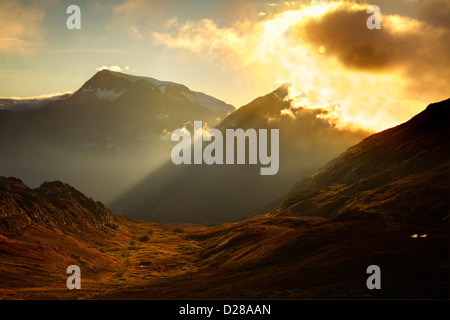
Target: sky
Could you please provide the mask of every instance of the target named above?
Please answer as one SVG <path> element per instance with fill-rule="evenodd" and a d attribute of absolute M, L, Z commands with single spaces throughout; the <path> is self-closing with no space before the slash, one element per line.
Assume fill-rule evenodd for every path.
<path fill-rule="evenodd" d="M 291 117 L 298 108 L 325 108 L 328 112 L 325 117 L 339 126 L 362 127 L 377 131 L 399 124 L 421 111 L 430 103 L 449 98 L 450 88 L 450 2 L 446 0 L 317 1 L 183 0 L 151 0 L 69 1 L 61 0 L 23 1 L 0 0 L 0 20 L 5 22 L 0 29 L 0 97 L 32 97 L 75 91 L 99 70 L 105 68 L 184 84 L 192 90 L 204 92 L 239 107 L 287 82 L 291 84 L 291 108 L 283 113 Z M 79 5 L 81 12 L 81 29 L 68 30 L 66 22 L 70 15 L 65 11 L 69 5 Z M 380 9 L 380 29 L 368 29 L 366 22 L 374 11 L 367 12 L 368 5 L 377 5 Z"/>

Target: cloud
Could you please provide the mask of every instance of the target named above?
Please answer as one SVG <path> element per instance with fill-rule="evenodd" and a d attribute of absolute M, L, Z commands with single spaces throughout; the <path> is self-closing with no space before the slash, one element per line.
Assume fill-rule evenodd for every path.
<path fill-rule="evenodd" d="M 212 19 L 180 22 L 175 18 L 153 33 L 155 43 L 174 49 L 189 51 L 215 62 L 224 69 L 247 73 L 256 68 L 272 74 L 274 83 L 291 83 L 290 97 L 293 111 L 300 106 L 308 108 L 328 110 L 326 114 L 317 115 L 339 126 L 357 125 L 379 131 L 405 121 L 422 110 L 429 103 L 448 98 L 450 71 L 449 54 L 450 50 L 449 31 L 443 20 L 430 24 L 433 14 L 441 16 L 448 6 L 439 4 L 439 0 L 429 0 L 424 4 L 416 4 L 414 0 L 402 0 L 414 14 L 405 17 L 400 10 L 397 14 L 384 12 L 381 5 L 382 18 L 380 30 L 369 30 L 366 26 L 368 4 L 359 4 L 349 1 L 331 2 L 319 1 L 306 5 L 290 6 L 289 10 L 257 18 L 260 20 L 246 20 L 227 26 L 222 26 Z"/>
<path fill-rule="evenodd" d="M 153 37 L 155 44 L 162 44 L 170 48 L 182 48 L 209 57 L 222 63 L 226 63 L 228 67 L 246 65 L 254 58 L 250 49 L 256 40 L 254 34 L 246 32 L 248 27 L 245 23 L 241 24 L 237 24 L 232 27 L 224 27 L 220 28 L 215 22 L 209 19 L 203 19 L 197 22 L 189 21 L 180 24 L 177 19 L 173 19 L 164 24 L 168 32 L 152 32 Z"/>
<path fill-rule="evenodd" d="M 411 17 L 411 18 L 422 21 L 429 25 L 437 27 L 443 27 L 450 28 L 450 21 L 448 18 L 448 13 L 450 10 L 450 2 L 447 0 L 398 0 L 394 1 L 390 0 L 377 0 L 376 2 L 371 0 L 363 0 L 362 2 L 369 5 L 374 4 L 378 5 L 381 9 L 382 13 L 393 15 L 394 14 Z"/>
<path fill-rule="evenodd" d="M 291 109 L 289 109 L 285 108 L 280 111 L 280 115 L 285 116 L 287 116 L 291 118 L 292 119 L 296 119 L 296 117 Z"/>
<path fill-rule="evenodd" d="M 71 95 L 73 92 L 67 92 L 63 93 L 59 92 L 54 92 L 56 93 L 51 93 L 37 96 L 29 97 L 0 97 L 0 110 L 9 110 L 15 112 L 22 112 L 26 110 L 35 110 L 40 108 L 49 102 L 64 99 Z"/>
<path fill-rule="evenodd" d="M 450 21 L 449 17 L 450 9 L 450 2 L 446 0 L 411 0 L 419 6 L 419 10 L 418 19 L 422 20 L 434 26 L 438 27 L 442 27 L 450 29 Z"/>
<path fill-rule="evenodd" d="M 6 1 L 0 1 L 0 21 L 2 21 L 2 25 L 0 29 L 0 52 L 11 53 L 30 54 L 36 46 L 42 45 L 43 37 L 40 25 L 43 20 L 45 15 L 43 10 L 35 8 L 23 6 L 20 1 L 4 0 Z"/>
<path fill-rule="evenodd" d="M 144 9 L 152 9 L 152 11 L 148 11 L 151 13 L 159 10 L 163 4 L 163 2 L 161 1 L 155 1 L 135 0 L 127 0 L 121 4 L 114 7 L 114 11 L 118 13 L 135 14 L 136 12 L 140 12 L 145 15 L 145 11 L 142 10 Z"/>
<path fill-rule="evenodd" d="M 144 37 L 139 30 L 137 26 L 131 26 L 129 30 L 129 31 L 133 36 L 133 37 L 138 39 L 140 40 L 144 40 Z"/>
<path fill-rule="evenodd" d="M 140 0 L 127 0 L 122 3 L 114 7 L 114 12 L 135 22 L 138 20 L 146 20 L 149 24 L 158 25 L 162 24 L 166 20 L 175 17 L 181 17 L 188 16 L 192 18 L 204 18 L 213 19 L 221 24 L 225 25 L 233 22 L 240 21 L 253 17 L 256 18 L 258 13 L 263 9 L 267 9 L 267 4 L 245 0 L 209 0 L 208 7 L 200 1 L 170 0 L 154 0 L 150 1 Z"/>
<path fill-rule="evenodd" d="M 252 20 L 246 19 L 233 23 L 229 26 L 221 26 L 215 21 L 211 19 L 202 19 L 198 21 L 190 21 L 181 22 L 176 19 L 168 20 L 163 26 L 161 31 L 156 31 L 152 33 L 155 43 L 164 45 L 171 48 L 186 49 L 217 61 L 221 64 L 226 63 L 228 68 L 241 68 L 253 63 L 265 63 L 282 55 L 283 51 L 290 48 L 285 47 L 285 32 L 294 25 L 309 16 L 319 15 L 337 4 L 332 3 L 313 6 L 301 5 L 301 9 L 285 11 L 268 17 L 262 15 L 263 19 Z"/>
<path fill-rule="evenodd" d="M 370 30 L 364 27 L 368 16 L 363 7 L 357 6 L 344 5 L 331 10 L 320 17 L 301 22 L 294 27 L 294 34 L 298 40 L 314 47 L 324 46 L 328 55 L 336 57 L 346 68 L 374 73 L 380 73 L 397 72 L 403 75 L 408 83 L 409 93 L 413 94 L 417 89 L 426 85 L 428 93 L 435 91 L 435 94 L 445 91 L 449 92 L 450 86 L 447 81 L 440 81 L 440 79 L 450 79 L 450 40 L 450 29 L 443 26 L 430 25 L 423 21 L 397 15 L 382 15 L 382 28 L 378 30 Z M 447 17 L 450 16 L 450 6 L 442 6 L 447 9 Z M 426 14 L 432 15 L 429 9 Z M 430 4 L 427 8 L 433 8 Z"/>
<path fill-rule="evenodd" d="M 35 96 L 25 97 L 0 97 L 0 99 L 4 99 L 23 100 L 36 100 L 52 98 L 68 95 L 73 93 L 73 91 L 68 91 L 64 92 L 56 92 L 45 94 Z"/>
<path fill-rule="evenodd" d="M 122 68 L 121 67 L 117 65 L 112 65 L 114 66 L 105 66 L 97 67 L 96 70 L 99 71 L 104 70 L 108 70 L 118 72 L 122 72 Z M 129 67 L 126 67 L 126 70 L 129 70 Z"/>

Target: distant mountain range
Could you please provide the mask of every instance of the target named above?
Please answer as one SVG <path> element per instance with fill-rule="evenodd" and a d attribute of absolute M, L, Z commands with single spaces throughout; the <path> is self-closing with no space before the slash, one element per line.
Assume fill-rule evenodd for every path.
<path fill-rule="evenodd" d="M 101 200 L 107 202 L 123 192 L 137 181 L 170 158 L 170 132 L 194 120 L 200 120 L 213 126 L 236 109 L 232 106 L 205 94 L 192 91 L 183 85 L 149 78 L 103 70 L 98 72 L 73 94 L 44 99 L 26 100 L 2 99 L 0 111 L 0 175 L 19 177 L 31 186 L 39 186 L 43 181 L 56 180 L 65 181 Z"/>
<path fill-rule="evenodd" d="M 5 110 L 13 112 L 23 112 L 31 110 L 35 110 L 40 108 L 50 102 L 65 99 L 71 96 L 71 93 L 66 93 L 64 94 L 56 95 L 52 95 L 48 97 L 24 98 L 0 98 L 0 110 Z"/>
<path fill-rule="evenodd" d="M 37 187 L 44 181 L 61 180 L 107 204 L 115 212 L 154 221 L 210 222 L 215 223 L 239 219 L 262 201 L 276 196 L 280 189 L 285 189 L 299 177 L 312 173 L 334 157 L 369 134 L 368 132 L 344 130 L 333 127 L 327 120 L 317 118 L 324 110 L 317 109 L 294 109 L 291 115 L 282 114 L 282 110 L 289 108 L 289 101 L 286 101 L 288 86 L 284 85 L 272 93 L 257 99 L 235 111 L 234 107 L 206 94 L 192 91 L 180 84 L 105 70 L 98 72 L 74 93 L 39 100 L 21 101 L 3 99 L 3 106 L 0 112 L 0 175 L 18 177 L 32 187 Z M 280 170 L 275 176 L 260 177 L 259 166 L 244 165 L 206 166 L 176 166 L 170 160 L 171 149 L 176 144 L 170 141 L 170 132 L 183 126 L 191 130 L 193 120 L 201 120 L 204 124 L 224 130 L 228 128 L 280 129 Z"/>

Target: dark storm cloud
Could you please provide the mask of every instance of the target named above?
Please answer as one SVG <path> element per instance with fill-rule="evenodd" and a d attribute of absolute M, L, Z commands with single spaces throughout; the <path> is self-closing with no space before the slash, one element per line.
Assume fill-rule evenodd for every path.
<path fill-rule="evenodd" d="M 388 14 L 396 14 L 409 17 L 423 21 L 430 25 L 438 27 L 443 27 L 450 28 L 450 20 L 448 15 L 450 12 L 450 1 L 446 0 L 394 0 L 396 1 L 388 0 L 369 0 L 367 1 L 355 1 L 363 4 L 372 5 L 376 5 L 380 7 L 383 13 Z"/>
<path fill-rule="evenodd" d="M 436 20 L 434 24 L 430 23 L 433 17 L 450 16 L 449 5 L 438 5 L 441 1 L 429 1 L 417 7 L 418 15 L 423 16 L 424 20 L 413 19 L 396 15 L 386 15 L 381 9 L 381 29 L 367 29 L 366 22 L 370 15 L 366 12 L 365 8 L 343 5 L 317 18 L 311 18 L 296 25 L 293 32 L 299 40 L 313 46 L 324 46 L 327 54 L 335 57 L 348 69 L 364 71 L 373 73 L 399 71 L 404 75 L 410 89 L 414 90 L 426 85 L 430 85 L 432 90 L 439 92 L 449 91 L 450 87 L 445 79 L 450 78 L 450 35 L 450 29 L 445 27 L 445 21 Z M 447 13 L 442 11 L 447 9 Z"/>

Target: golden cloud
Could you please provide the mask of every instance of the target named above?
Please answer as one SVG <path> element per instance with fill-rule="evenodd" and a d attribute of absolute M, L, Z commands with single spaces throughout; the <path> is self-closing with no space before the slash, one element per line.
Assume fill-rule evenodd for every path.
<path fill-rule="evenodd" d="M 153 37 L 156 44 L 163 44 L 171 48 L 181 48 L 210 57 L 227 64 L 227 68 L 234 66 L 238 67 L 250 63 L 253 58 L 252 51 L 248 50 L 254 42 L 256 40 L 253 33 L 248 33 L 248 24 L 237 24 L 232 27 L 224 28 L 218 27 L 216 23 L 209 19 L 203 19 L 197 22 L 190 21 L 180 24 L 177 19 L 173 19 L 167 22 L 165 26 L 173 32 L 153 32 Z"/>
<path fill-rule="evenodd" d="M 409 94 L 420 98 L 422 94 L 414 93 L 426 84 L 428 84 L 425 96 L 429 98 L 443 92 L 449 92 L 450 86 L 447 81 L 440 81 L 440 79 L 450 79 L 450 40 L 450 29 L 431 25 L 423 21 L 397 15 L 382 15 L 382 28 L 378 30 L 371 30 L 359 26 L 364 26 L 368 15 L 360 6 L 340 6 L 318 18 L 305 21 L 300 23 L 294 27 L 294 34 L 299 40 L 313 47 L 324 46 L 328 55 L 336 57 L 346 68 L 375 73 L 398 73 L 408 82 Z"/>
<path fill-rule="evenodd" d="M 223 68 L 247 72 L 255 66 L 271 73 L 275 83 L 291 83 L 290 94 L 292 109 L 301 106 L 313 109 L 323 109 L 329 111 L 319 116 L 328 119 L 339 126 L 360 126 L 376 130 L 381 130 L 407 120 L 425 107 L 428 103 L 447 98 L 450 87 L 447 80 L 450 76 L 449 45 L 449 30 L 441 23 L 437 26 L 421 20 L 399 15 L 382 14 L 382 29 L 369 30 L 366 26 L 368 6 L 346 1 L 342 2 L 318 2 L 288 10 L 268 17 L 261 15 L 259 21 L 246 20 L 227 27 L 221 27 L 211 19 L 180 23 L 176 20 L 171 20 L 162 31 L 153 33 L 154 42 L 171 48 L 187 50 L 217 62 Z"/>
<path fill-rule="evenodd" d="M 23 6 L 20 1 L 6 0 L 0 2 L 0 21 L 2 21 L 2 25 L 0 29 L 0 51 L 7 53 L 14 53 L 27 54 L 31 53 L 33 49 L 41 43 L 43 39 L 40 25 L 44 17 L 44 13 L 42 10 L 35 8 Z"/>
<path fill-rule="evenodd" d="M 114 66 L 105 66 L 97 67 L 96 70 L 99 71 L 104 70 L 108 70 L 118 72 L 122 72 L 122 68 L 121 67 L 117 65 L 112 65 Z M 128 66 L 127 68 L 129 69 Z"/>

